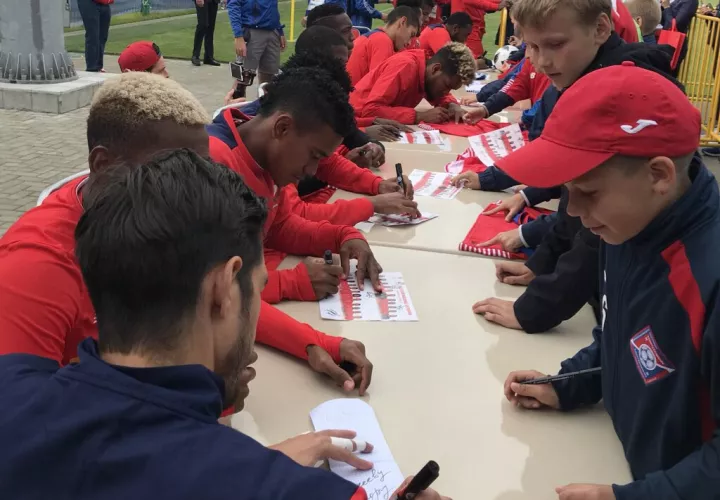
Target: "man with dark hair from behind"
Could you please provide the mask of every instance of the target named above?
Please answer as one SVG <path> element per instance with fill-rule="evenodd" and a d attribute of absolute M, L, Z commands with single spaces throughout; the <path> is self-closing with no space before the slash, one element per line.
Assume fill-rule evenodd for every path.
<path fill-rule="evenodd" d="M 357 281 L 362 284 L 367 276 L 375 289 L 380 289 L 379 274 L 382 270 L 363 235 L 352 227 L 309 221 L 293 213 L 278 213 L 276 203 L 277 188 L 298 182 L 306 176 L 315 174 L 320 160 L 329 157 L 355 125 L 347 94 L 325 71 L 315 68 L 299 68 L 278 74 L 269 84 L 257 116 L 251 120 L 236 109 L 225 109 L 208 127 L 211 157 L 242 175 L 249 187 L 258 195 L 265 198 L 270 208 L 264 242 L 266 248 L 295 255 L 321 257 L 327 249 L 340 254 L 341 266 L 333 265 L 313 266 L 314 283 L 306 264 L 301 264 L 288 273 L 270 273 L 268 292 L 284 298 L 315 300 L 322 289 L 321 284 L 329 282 L 331 286 L 324 295 L 336 289 L 340 279 L 349 273 L 350 259 L 357 259 Z M 372 364 L 366 358 L 363 345 L 354 341 L 321 335 L 309 328 L 306 348 L 292 351 L 294 355 L 309 360 L 311 367 L 319 367 L 348 391 L 358 386 L 363 395 L 371 379 Z M 356 367 L 351 374 L 336 365 L 342 361 L 351 361 Z"/>
<path fill-rule="evenodd" d="M 333 444 L 330 437 L 353 438 L 354 432 L 334 431 L 304 434 L 268 449 L 242 433 L 217 423 L 223 408 L 248 396 L 248 383 L 254 378 L 255 332 L 260 310 L 260 292 L 267 278 L 262 251 L 263 228 L 268 209 L 237 174 L 186 150 L 176 150 L 140 166 L 115 166 L 95 177 L 86 190 L 86 207 L 75 231 L 77 260 L 97 315 L 99 340 L 85 339 L 79 347 L 80 362 L 60 369 L 55 360 L 26 354 L 0 356 L 0 405 L 13 410 L 0 414 L 0 465 L 4 471 L 1 490 L 7 498 L 49 497 L 61 492 L 73 492 L 73 498 L 202 499 L 252 498 L 303 499 L 310 490 L 314 499 L 367 499 L 364 490 L 332 473 L 309 466 L 328 455 L 367 470 L 372 464 Z M 44 474 L 41 482 L 32 477 L 39 463 Z M 437 493 L 428 491 L 425 500 L 441 499 Z M 305 454 L 296 453 L 302 440 Z"/>

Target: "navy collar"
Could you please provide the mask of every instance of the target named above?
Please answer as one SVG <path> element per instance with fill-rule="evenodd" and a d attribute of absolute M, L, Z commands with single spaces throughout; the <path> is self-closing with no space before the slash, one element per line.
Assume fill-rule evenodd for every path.
<path fill-rule="evenodd" d="M 216 422 L 224 408 L 223 401 L 225 388 L 223 379 L 202 365 L 185 365 L 166 367 L 142 368 L 133 368 L 111 365 L 100 359 L 95 339 L 85 338 L 78 347 L 79 363 L 60 370 L 57 375 L 81 381 L 182 413 L 193 418 L 210 422 Z"/>

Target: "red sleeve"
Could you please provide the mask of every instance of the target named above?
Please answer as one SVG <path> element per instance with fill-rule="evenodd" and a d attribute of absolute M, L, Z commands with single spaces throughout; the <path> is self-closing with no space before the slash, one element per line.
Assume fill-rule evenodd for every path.
<path fill-rule="evenodd" d="M 278 212 L 265 238 L 265 245 L 270 248 L 296 255 L 322 256 L 326 249 L 338 253 L 345 242 L 354 239 L 364 239 L 361 233 L 352 227 L 335 225 L 325 222 L 310 221 L 287 211 Z"/>
<path fill-rule="evenodd" d="M 368 127 L 373 125 L 375 120 L 378 117 L 370 116 L 365 117 L 361 117 L 355 116 L 358 127 L 362 129 L 363 128 Z"/>
<path fill-rule="evenodd" d="M 0 301 L 2 313 L 0 317 L 0 354 L 19 353 L 32 354 L 52 359 L 62 364 L 66 346 L 66 339 L 73 328 L 75 319 L 79 316 L 84 290 L 81 274 L 77 266 L 65 256 L 50 249 L 38 246 L 20 248 L 8 253 L 0 258 Z"/>
<path fill-rule="evenodd" d="M 531 98 L 532 96 L 530 83 L 530 75 L 535 71 L 529 59 L 526 60 L 518 74 L 513 78 L 511 78 L 508 82 L 500 91 L 504 93 L 515 102 Z"/>
<path fill-rule="evenodd" d="M 308 274 L 307 268 L 304 263 L 300 263 L 295 267 L 291 269 L 275 270 L 268 270 L 268 281 L 261 295 L 261 299 L 271 304 L 275 304 L 285 300 L 310 301 L 316 301 L 316 296 Z"/>
<path fill-rule="evenodd" d="M 392 119 L 404 124 L 416 124 L 416 113 L 414 107 L 393 106 L 399 100 L 400 96 L 409 92 L 417 92 L 411 88 L 412 84 L 417 83 L 410 73 L 415 73 L 414 68 L 409 68 L 405 65 L 396 64 L 392 66 L 388 64 L 383 72 L 379 74 L 360 112 L 361 116 L 371 116 Z"/>
<path fill-rule="evenodd" d="M 359 167 L 353 162 L 334 152 L 331 156 L 320 161 L 318 167 L 316 175 L 317 178 L 335 187 L 352 192 L 371 195 L 377 195 L 380 183 L 383 179 L 367 169 Z"/>
<path fill-rule="evenodd" d="M 327 351 L 335 362 L 340 362 L 340 344 L 344 338 L 330 336 L 316 330 L 307 324 L 301 323 L 274 307 L 263 301 L 261 307 L 257 328 L 256 340 L 260 343 L 270 346 L 299 358 L 307 360 L 308 356 L 306 350 L 309 345 L 317 345 Z"/>
<path fill-rule="evenodd" d="M 361 37 L 360 37 L 355 41 L 355 46 L 346 65 L 347 72 L 350 76 L 352 85 L 356 85 L 368 71 L 364 70 L 368 67 L 369 63 L 368 58 L 368 54 L 364 46 L 367 42 L 367 37 L 364 42 L 365 43 L 359 41 Z"/>
<path fill-rule="evenodd" d="M 335 153 L 336 153 L 342 156 L 345 156 L 350 150 L 348 147 L 343 144 L 342 144 L 336 149 Z"/>
<path fill-rule="evenodd" d="M 367 500 L 368 498 L 365 490 L 361 487 L 359 487 L 350 499 L 351 500 Z"/>

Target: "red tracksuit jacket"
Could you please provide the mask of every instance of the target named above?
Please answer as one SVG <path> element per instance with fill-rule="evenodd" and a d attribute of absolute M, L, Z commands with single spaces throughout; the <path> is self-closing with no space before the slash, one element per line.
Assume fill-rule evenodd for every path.
<path fill-rule="evenodd" d="M 250 119 L 235 109 L 226 109 L 207 127 L 210 138 L 210 154 L 213 160 L 223 164 L 240 174 L 251 189 L 266 200 L 269 210 L 265 228 L 265 247 L 291 254 L 321 256 L 327 248 L 336 253 L 346 241 L 364 237 L 352 227 L 335 226 L 327 222 L 312 222 L 290 212 L 278 212 L 276 194 L 277 188 L 269 174 L 256 163 L 242 142 L 235 125 L 235 120 L 244 121 Z M 283 341 L 280 345 L 273 346 L 307 360 L 306 346 L 313 344 L 318 345 L 328 351 L 335 360 L 339 362 L 339 345 L 342 339 L 325 335 L 306 324 L 302 324 L 263 301 L 257 329 L 258 340 L 262 342 L 261 336 L 268 336 Z M 280 295 L 286 294 L 295 297 L 306 297 L 311 287 L 306 267 L 302 265 L 282 273 L 275 271 L 269 272 L 269 281 L 266 287 Z"/>
<path fill-rule="evenodd" d="M 394 43 L 382 28 L 372 30 L 368 33 L 357 38 L 354 42 L 354 47 L 346 67 L 351 78 L 352 86 L 356 85 L 363 77 L 395 53 Z"/>
<path fill-rule="evenodd" d="M 425 75 L 426 65 L 425 52 L 421 50 L 407 50 L 395 54 L 364 77 L 356 86 L 350 97 L 350 102 L 354 109 L 357 117 L 377 117 L 395 120 L 404 124 L 416 124 L 416 118 L 415 108 L 425 97 Z M 447 94 L 440 99 L 430 103 L 436 106 L 444 106 L 455 101 L 451 94 Z"/>
<path fill-rule="evenodd" d="M 451 38 L 449 33 L 443 24 L 431 24 L 422 31 L 419 38 L 419 44 L 421 49 L 425 51 L 426 57 L 428 59 L 434 56 L 442 47 L 451 42 Z"/>
<path fill-rule="evenodd" d="M 338 200 L 330 204 L 309 202 L 301 199 L 295 185 L 288 185 L 279 190 L 277 198 L 277 217 L 284 217 L 288 214 L 294 214 L 310 221 L 325 222 L 342 226 L 352 226 L 371 217 L 374 213 L 373 203 L 365 197 L 351 200 Z M 378 195 L 378 187 L 382 179 L 368 170 L 359 167 L 336 152 L 330 157 L 320 162 L 316 176 L 321 180 L 333 186 L 348 191 L 371 195 Z M 262 299 L 272 304 L 285 300 L 315 300 L 315 294 L 308 280 L 301 280 L 302 276 L 307 274 L 306 266 L 302 263 L 295 268 L 275 271 L 277 265 L 269 266 L 268 261 L 281 261 L 285 254 L 269 256 L 266 250 L 266 265 L 278 279 L 272 282 L 273 286 L 267 285 L 262 294 Z"/>

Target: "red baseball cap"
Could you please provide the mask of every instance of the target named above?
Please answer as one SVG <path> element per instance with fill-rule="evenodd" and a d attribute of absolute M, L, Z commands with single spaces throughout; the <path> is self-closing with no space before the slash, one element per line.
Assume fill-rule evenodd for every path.
<path fill-rule="evenodd" d="M 120 55 L 118 59 L 118 63 L 122 72 L 129 71 L 149 71 L 158 61 L 162 55 L 158 46 L 154 43 L 150 41 L 138 41 L 127 46 Z"/>
<path fill-rule="evenodd" d="M 690 102 L 681 89 L 661 74 L 637 67 L 631 61 L 619 65 L 596 70 L 581 78 L 561 96 L 547 121 L 540 137 L 504 158 L 495 162 L 497 166 L 520 183 L 536 187 L 549 187 L 561 185 L 583 175 L 616 155 L 650 158 L 660 156 L 674 158 L 689 154 L 698 148 L 701 131 L 701 113 Z"/>

